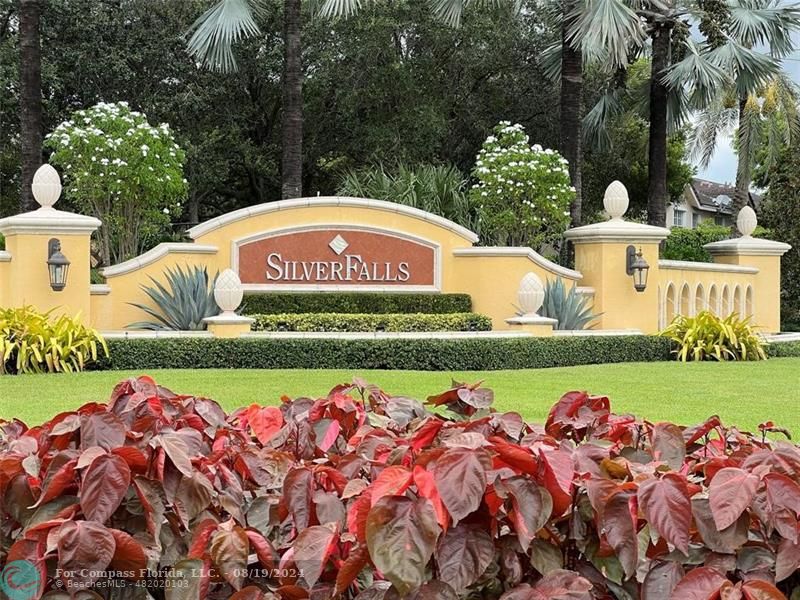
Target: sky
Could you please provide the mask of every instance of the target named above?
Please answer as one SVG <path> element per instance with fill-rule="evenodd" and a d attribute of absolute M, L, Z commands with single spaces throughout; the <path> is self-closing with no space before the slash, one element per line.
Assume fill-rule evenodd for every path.
<path fill-rule="evenodd" d="M 717 147 L 713 157 L 707 168 L 703 169 L 698 166 L 698 177 L 704 179 L 722 183 L 732 183 L 735 181 L 736 169 L 736 155 L 733 149 L 732 142 L 731 131 L 726 136 L 718 141 Z M 794 81 L 800 83 L 800 52 L 796 52 L 790 57 L 784 60 L 783 67 L 785 71 L 789 73 Z"/>

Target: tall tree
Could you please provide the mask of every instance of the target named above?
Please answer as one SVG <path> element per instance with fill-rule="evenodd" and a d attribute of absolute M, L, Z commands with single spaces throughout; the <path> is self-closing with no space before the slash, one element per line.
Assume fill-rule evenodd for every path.
<path fill-rule="evenodd" d="M 667 139 L 670 126 L 686 118 L 688 108 L 703 108 L 709 104 L 719 89 L 732 80 L 747 93 L 761 86 L 778 71 L 778 57 L 765 55 L 752 48 L 761 42 L 786 52 L 792 50 L 791 33 L 800 27 L 800 9 L 795 5 L 783 5 L 775 0 L 731 0 L 728 4 L 729 20 L 720 43 L 714 46 L 705 41 L 695 42 L 687 33 L 689 15 L 707 18 L 708 11 L 687 0 L 599 0 L 585 4 L 582 14 L 576 21 L 575 34 L 585 51 L 606 56 L 613 66 L 625 66 L 631 46 L 640 47 L 649 39 L 652 54 L 651 79 L 648 102 L 650 124 L 648 222 L 654 225 L 665 226 L 665 209 L 668 198 L 666 182 Z"/>
<path fill-rule="evenodd" d="M 19 61 L 20 83 L 19 110 L 20 119 L 21 165 L 22 175 L 19 210 L 23 212 L 34 209 L 36 204 L 32 194 L 31 185 L 34 174 L 42 163 L 42 148 L 43 138 L 40 28 L 41 0 L 19 0 Z"/>
<path fill-rule="evenodd" d="M 282 81 L 282 198 L 293 198 L 302 196 L 302 162 L 303 118 L 301 20 L 301 0 L 284 0 L 284 19 L 283 30 L 284 60 Z M 189 52 L 210 68 L 225 72 L 237 70 L 232 45 L 241 39 L 261 34 L 255 18 L 259 11 L 265 10 L 265 3 L 261 0 L 220 0 L 217 4 L 200 16 L 193 26 L 194 32 L 188 43 Z"/>
<path fill-rule="evenodd" d="M 570 219 L 572 227 L 580 226 L 582 218 L 582 135 L 583 103 L 583 62 L 580 48 L 575 48 L 570 34 L 575 6 L 574 0 L 564 0 L 561 48 L 560 103 L 560 151 L 569 164 L 570 179 L 576 191 L 570 206 Z"/>

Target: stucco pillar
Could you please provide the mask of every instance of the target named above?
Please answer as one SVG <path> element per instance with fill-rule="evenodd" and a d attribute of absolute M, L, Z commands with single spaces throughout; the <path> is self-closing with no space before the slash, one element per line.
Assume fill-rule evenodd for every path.
<path fill-rule="evenodd" d="M 747 266 L 757 268 L 749 308 L 746 292 L 740 303 L 742 316 L 751 315 L 753 323 L 766 333 L 780 332 L 780 295 L 781 291 L 780 276 L 781 257 L 792 248 L 789 244 L 770 240 L 753 238 L 752 234 L 757 225 L 757 218 L 754 210 L 750 206 L 743 207 L 737 217 L 737 228 L 741 234 L 739 238 L 724 240 L 708 244 L 704 246 L 712 255 L 715 263 Z"/>
<path fill-rule="evenodd" d="M 582 286 L 594 288 L 594 312 L 600 314 L 596 329 L 636 329 L 648 334 L 658 332 L 659 314 L 658 284 L 659 280 L 659 243 L 669 235 L 669 229 L 627 221 L 622 218 L 629 205 L 628 192 L 620 181 L 614 181 L 608 186 L 604 198 L 604 206 L 610 220 L 567 230 L 565 237 L 575 245 L 575 269 L 583 273 Z M 634 287 L 634 278 L 627 273 L 628 246 L 633 246 L 636 252 L 641 251 L 642 256 L 649 266 L 648 283 L 643 291 L 637 291 Z"/>
<path fill-rule="evenodd" d="M 32 187 L 34 197 L 40 205 L 39 209 L 0 220 L 0 234 L 5 235 L 6 245 L 3 284 L 2 302 L 5 307 L 17 307 L 31 305 L 42 311 L 53 309 L 72 316 L 81 313 L 83 323 L 90 323 L 90 235 L 102 224 L 98 219 L 58 210 L 53 208 L 60 195 L 61 185 L 58 173 L 48 164 L 41 166 L 34 176 Z M 60 243 L 60 251 L 70 262 L 67 281 L 63 290 L 55 291 L 51 288 L 47 261 L 49 257 L 49 242 L 56 238 Z"/>

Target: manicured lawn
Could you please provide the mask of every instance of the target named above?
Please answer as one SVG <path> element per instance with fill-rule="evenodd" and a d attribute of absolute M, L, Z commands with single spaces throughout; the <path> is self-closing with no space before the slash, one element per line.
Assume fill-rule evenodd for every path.
<path fill-rule="evenodd" d="M 149 372 L 161 384 L 177 392 L 208 396 L 219 401 L 226 410 L 253 403 L 276 404 L 283 393 L 293 397 L 322 395 L 337 383 L 346 382 L 358 375 L 396 395 L 405 395 L 421 399 L 448 387 L 451 379 L 473 381 L 483 379 L 496 393 L 496 409 L 518 411 L 528 420 L 542 422 L 552 403 L 568 390 L 581 389 L 610 396 L 614 412 L 631 412 L 651 420 L 668 420 L 683 424 L 693 424 L 713 414 L 719 414 L 725 423 L 752 429 L 760 422 L 770 419 L 800 435 L 800 359 L 786 358 L 757 363 L 645 363 L 588 366 L 539 370 L 450 373 L 397 371 L 211 370 L 163 370 Z M 30 424 L 37 424 L 64 410 L 73 409 L 86 402 L 107 400 L 115 382 L 137 374 L 133 372 L 109 371 L 66 375 L 0 376 L 0 418 L 17 417 Z"/>

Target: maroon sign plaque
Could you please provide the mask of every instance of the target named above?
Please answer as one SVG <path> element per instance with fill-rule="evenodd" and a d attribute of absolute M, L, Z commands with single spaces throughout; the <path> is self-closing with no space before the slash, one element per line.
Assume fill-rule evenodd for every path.
<path fill-rule="evenodd" d="M 244 285 L 309 286 L 357 286 L 436 287 L 436 251 L 434 247 L 421 242 L 378 231 L 335 228 L 296 231 L 273 235 L 238 245 L 238 273 Z"/>

